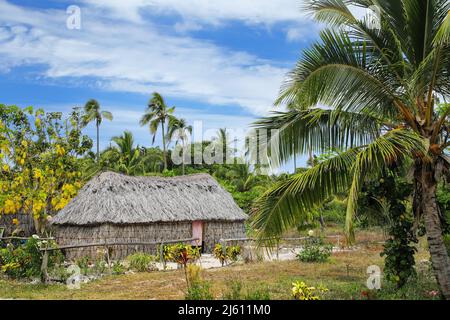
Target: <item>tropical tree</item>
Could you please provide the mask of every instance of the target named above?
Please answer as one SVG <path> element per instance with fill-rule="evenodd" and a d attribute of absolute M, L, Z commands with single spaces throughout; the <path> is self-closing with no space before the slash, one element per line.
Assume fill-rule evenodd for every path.
<path fill-rule="evenodd" d="M 308 170 L 276 185 L 259 199 L 253 221 L 253 227 L 257 229 L 259 236 L 277 235 L 298 222 L 310 210 L 332 195 L 341 192 L 349 192 L 346 220 L 346 230 L 349 241 L 353 240 L 352 220 L 357 210 L 356 202 L 361 186 L 366 178 L 377 176 L 383 169 L 391 165 L 409 166 L 414 178 L 413 210 L 416 218 L 424 220 L 431 258 L 437 281 L 444 296 L 450 300 L 450 261 L 443 241 L 441 220 L 442 216 L 436 201 L 436 191 L 439 180 L 448 175 L 447 151 L 450 107 L 439 113 L 436 107 L 439 100 L 448 101 L 450 93 L 450 27 L 449 2 L 445 0 L 359 0 L 355 1 L 337 0 L 309 0 L 306 8 L 319 21 L 330 26 L 321 32 L 319 41 L 303 52 L 303 56 L 288 76 L 276 104 L 293 103 L 296 108 L 262 120 L 258 124 L 260 128 L 281 129 L 279 158 L 284 161 L 290 158 L 294 149 L 305 154 L 309 148 L 318 153 L 333 148 L 343 151 Z M 379 28 L 374 28 L 367 18 L 359 20 L 352 14 L 351 5 L 368 10 L 372 6 L 378 6 L 381 12 Z"/>
<path fill-rule="evenodd" d="M 164 162 L 164 170 L 167 170 L 167 144 L 166 140 L 167 134 L 167 123 L 172 116 L 176 107 L 168 108 L 163 97 L 159 93 L 155 92 L 150 100 L 146 111 L 140 121 L 141 126 L 149 125 L 150 131 L 153 136 L 152 144 L 155 142 L 156 136 L 159 126 L 161 126 L 162 142 L 163 146 Z"/>
<path fill-rule="evenodd" d="M 188 125 L 186 119 L 178 119 L 174 117 L 169 118 L 168 141 L 176 140 L 176 145 L 180 144 L 182 149 L 182 175 L 185 175 L 185 151 L 187 146 L 186 144 L 188 141 L 193 129 L 191 125 Z"/>
<path fill-rule="evenodd" d="M 61 112 L 51 112 L 47 113 L 41 109 L 35 110 L 31 107 L 23 109 L 16 106 L 8 106 L 0 104 L 0 215 L 10 215 L 14 217 L 13 222 L 20 229 L 19 214 L 28 214 L 33 217 L 36 232 L 42 234 L 46 231 L 47 223 L 55 213 L 65 207 L 76 194 L 83 184 L 80 158 L 86 155 L 92 147 L 92 141 L 88 136 L 83 136 L 80 130 L 81 114 L 74 109 L 65 120 Z"/>
<path fill-rule="evenodd" d="M 91 99 L 85 104 L 84 108 L 83 125 L 86 125 L 95 120 L 96 128 L 96 157 L 98 162 L 100 154 L 99 145 L 99 129 L 101 124 L 104 118 L 110 121 L 114 120 L 111 112 L 107 111 L 102 111 L 100 105 L 97 100 Z"/>
<path fill-rule="evenodd" d="M 111 140 L 113 144 L 102 153 L 100 159 L 100 163 L 96 167 L 96 172 L 103 169 L 111 170 L 129 175 L 145 175 L 149 173 L 160 172 L 163 159 L 161 150 L 154 148 L 150 148 L 148 149 L 135 144 L 133 134 L 129 131 L 125 131 L 122 135 L 114 137 Z"/>
<path fill-rule="evenodd" d="M 213 136 L 211 147 L 212 147 L 216 150 L 220 150 L 223 158 L 222 159 L 222 164 L 227 164 L 227 159 L 228 159 L 232 158 L 236 151 L 236 148 L 233 146 L 236 141 L 237 140 L 231 140 L 231 138 L 226 128 L 220 128 L 217 132 L 216 136 L 214 138 Z"/>

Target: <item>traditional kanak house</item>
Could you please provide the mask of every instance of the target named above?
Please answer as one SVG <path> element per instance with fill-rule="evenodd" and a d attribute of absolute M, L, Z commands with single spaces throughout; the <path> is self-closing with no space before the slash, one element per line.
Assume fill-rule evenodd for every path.
<path fill-rule="evenodd" d="M 60 246 L 77 244 L 111 242 L 152 242 L 182 239 L 199 238 L 204 252 L 211 252 L 215 244 L 224 238 L 245 238 L 245 221 L 248 217 L 237 205 L 230 194 L 221 187 L 210 175 L 202 174 L 165 178 L 161 177 L 133 177 L 111 172 L 105 172 L 95 177 L 84 186 L 73 200 L 52 219 L 52 231 Z M 114 258 L 123 258 L 136 251 L 155 252 L 156 246 L 116 246 L 112 248 Z M 96 253 L 96 248 L 67 249 L 66 254 L 69 258 L 84 256 L 91 256 Z"/>

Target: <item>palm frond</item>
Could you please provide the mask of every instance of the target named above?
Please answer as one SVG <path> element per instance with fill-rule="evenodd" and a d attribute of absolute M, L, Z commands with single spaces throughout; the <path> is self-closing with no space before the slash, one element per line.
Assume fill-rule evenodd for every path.
<path fill-rule="evenodd" d="M 351 149 L 323 162 L 303 173 L 297 174 L 286 180 L 278 183 L 256 200 L 254 210 L 252 214 L 251 223 L 259 239 L 281 235 L 284 231 L 293 226 L 307 216 L 308 212 L 312 210 L 332 195 L 348 190 L 351 180 L 351 169 L 358 153 L 358 148 Z"/>
<path fill-rule="evenodd" d="M 285 163 L 291 159 L 294 155 L 305 154 L 309 152 L 324 152 L 331 149 L 337 149 L 342 150 L 373 141 L 379 134 L 383 120 L 371 115 L 367 115 L 362 113 L 355 113 L 326 109 L 315 108 L 299 111 L 294 109 L 287 112 L 275 112 L 273 116 L 263 118 L 252 125 L 257 129 L 267 130 L 269 134 L 273 130 L 279 130 L 279 134 L 265 141 L 260 141 L 261 149 L 271 150 L 272 144 L 279 146 L 278 154 L 273 156 L 278 156 L 279 163 Z"/>
<path fill-rule="evenodd" d="M 349 193 L 348 203 L 346 215 L 346 232 L 349 242 L 354 241 L 353 220 L 357 210 L 357 202 L 360 189 L 362 184 L 367 177 L 379 175 L 384 170 L 395 163 L 398 163 L 415 154 L 425 154 L 427 149 L 422 138 L 412 131 L 401 129 L 395 129 L 380 137 L 371 143 L 358 154 L 354 165 L 352 168 L 353 175 L 352 184 Z"/>

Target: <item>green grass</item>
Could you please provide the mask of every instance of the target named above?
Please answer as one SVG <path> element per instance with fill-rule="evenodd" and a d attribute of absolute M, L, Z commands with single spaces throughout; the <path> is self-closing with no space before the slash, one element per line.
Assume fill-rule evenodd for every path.
<path fill-rule="evenodd" d="M 298 261 L 281 261 L 244 264 L 239 264 L 223 268 L 203 270 L 203 278 L 211 284 L 211 291 L 215 299 L 224 297 L 229 288 L 229 283 L 234 280 L 242 283 L 243 288 L 250 288 L 254 291 L 268 292 L 271 299 L 291 299 L 291 283 L 300 279 L 312 287 L 322 285 L 330 289 L 324 299 L 366 299 L 362 292 L 368 291 L 365 285 L 368 276 L 366 272 L 368 265 L 374 265 L 383 266 L 383 260 L 380 256 L 382 234 L 371 231 L 359 233 L 358 240 L 360 247 L 359 251 L 335 253 L 327 263 L 302 263 Z M 0 298 L 27 299 L 183 299 L 186 291 L 184 273 L 179 270 L 109 276 L 82 286 L 80 290 L 68 290 L 65 285 L 34 285 L 24 282 L 0 278 Z M 382 289 L 375 294 L 371 292 L 370 297 L 380 299 L 432 299 L 430 292 L 437 290 L 437 286 L 427 267 L 421 267 L 420 277 L 399 290 L 387 283 L 382 283 Z M 419 251 L 416 257 L 418 262 L 429 257 L 424 245 L 419 245 Z"/>

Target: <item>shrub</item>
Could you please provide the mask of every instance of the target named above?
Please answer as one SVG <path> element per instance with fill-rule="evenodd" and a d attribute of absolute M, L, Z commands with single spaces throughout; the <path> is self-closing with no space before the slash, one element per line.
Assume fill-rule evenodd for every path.
<path fill-rule="evenodd" d="M 112 274 L 116 275 L 120 275 L 125 273 L 126 270 L 124 266 L 119 262 L 114 262 L 111 269 L 112 270 Z"/>
<path fill-rule="evenodd" d="M 80 269 L 81 274 L 86 275 L 90 274 L 89 273 L 89 268 L 90 264 L 89 257 L 85 256 L 77 259 L 76 259 L 75 263 Z"/>
<path fill-rule="evenodd" d="M 129 262 L 130 268 L 138 272 L 145 272 L 154 271 L 156 268 L 153 262 L 157 259 L 153 256 L 143 253 L 136 253 L 126 257 Z"/>
<path fill-rule="evenodd" d="M 201 274 L 202 270 L 200 266 L 194 265 L 188 265 L 186 269 L 186 277 L 188 284 L 188 288 L 185 297 L 186 300 L 213 300 L 213 296 L 210 290 L 210 283 L 203 280 Z"/>
<path fill-rule="evenodd" d="M 444 236 L 444 242 L 446 246 L 449 257 L 450 255 L 450 234 L 448 234 Z"/>
<path fill-rule="evenodd" d="M 221 243 L 215 245 L 215 247 L 213 251 L 213 256 L 221 262 L 222 266 L 229 261 L 233 261 L 233 262 L 237 261 L 241 253 L 241 247 L 237 245 L 235 246 L 225 246 L 225 250 L 223 246 Z"/>
<path fill-rule="evenodd" d="M 319 238 L 309 237 L 306 241 L 302 251 L 297 254 L 298 259 L 303 262 L 326 262 L 332 253 L 333 246 L 330 244 L 327 245 L 323 243 L 322 239 Z"/>
<path fill-rule="evenodd" d="M 305 282 L 301 281 L 297 281 L 293 283 L 292 284 L 292 295 L 295 300 L 320 300 L 322 295 L 326 292 L 328 291 L 328 289 L 324 287 L 321 286 L 317 288 L 308 286 Z"/>
<path fill-rule="evenodd" d="M 5 248 L 0 250 L 0 271 L 13 278 L 24 278 L 41 277 L 41 269 L 43 254 L 39 249 L 43 246 L 56 248 L 56 243 L 53 241 L 40 240 L 39 237 L 35 235 L 27 240 L 24 244 L 19 244 L 15 246 L 10 244 Z M 48 266 L 49 270 L 63 261 L 63 257 L 60 251 L 49 251 Z"/>
<path fill-rule="evenodd" d="M 185 245 L 180 243 L 174 245 L 164 246 L 163 251 L 164 257 L 166 261 L 171 261 L 179 264 L 185 266 L 189 263 L 196 261 L 200 258 L 200 248 L 195 248 L 190 245 Z"/>
<path fill-rule="evenodd" d="M 270 293 L 267 288 L 246 288 L 245 292 L 243 292 L 243 287 L 242 282 L 238 281 L 239 280 L 235 280 L 228 283 L 228 291 L 223 294 L 223 299 L 228 300 L 270 300 L 271 298 Z"/>

